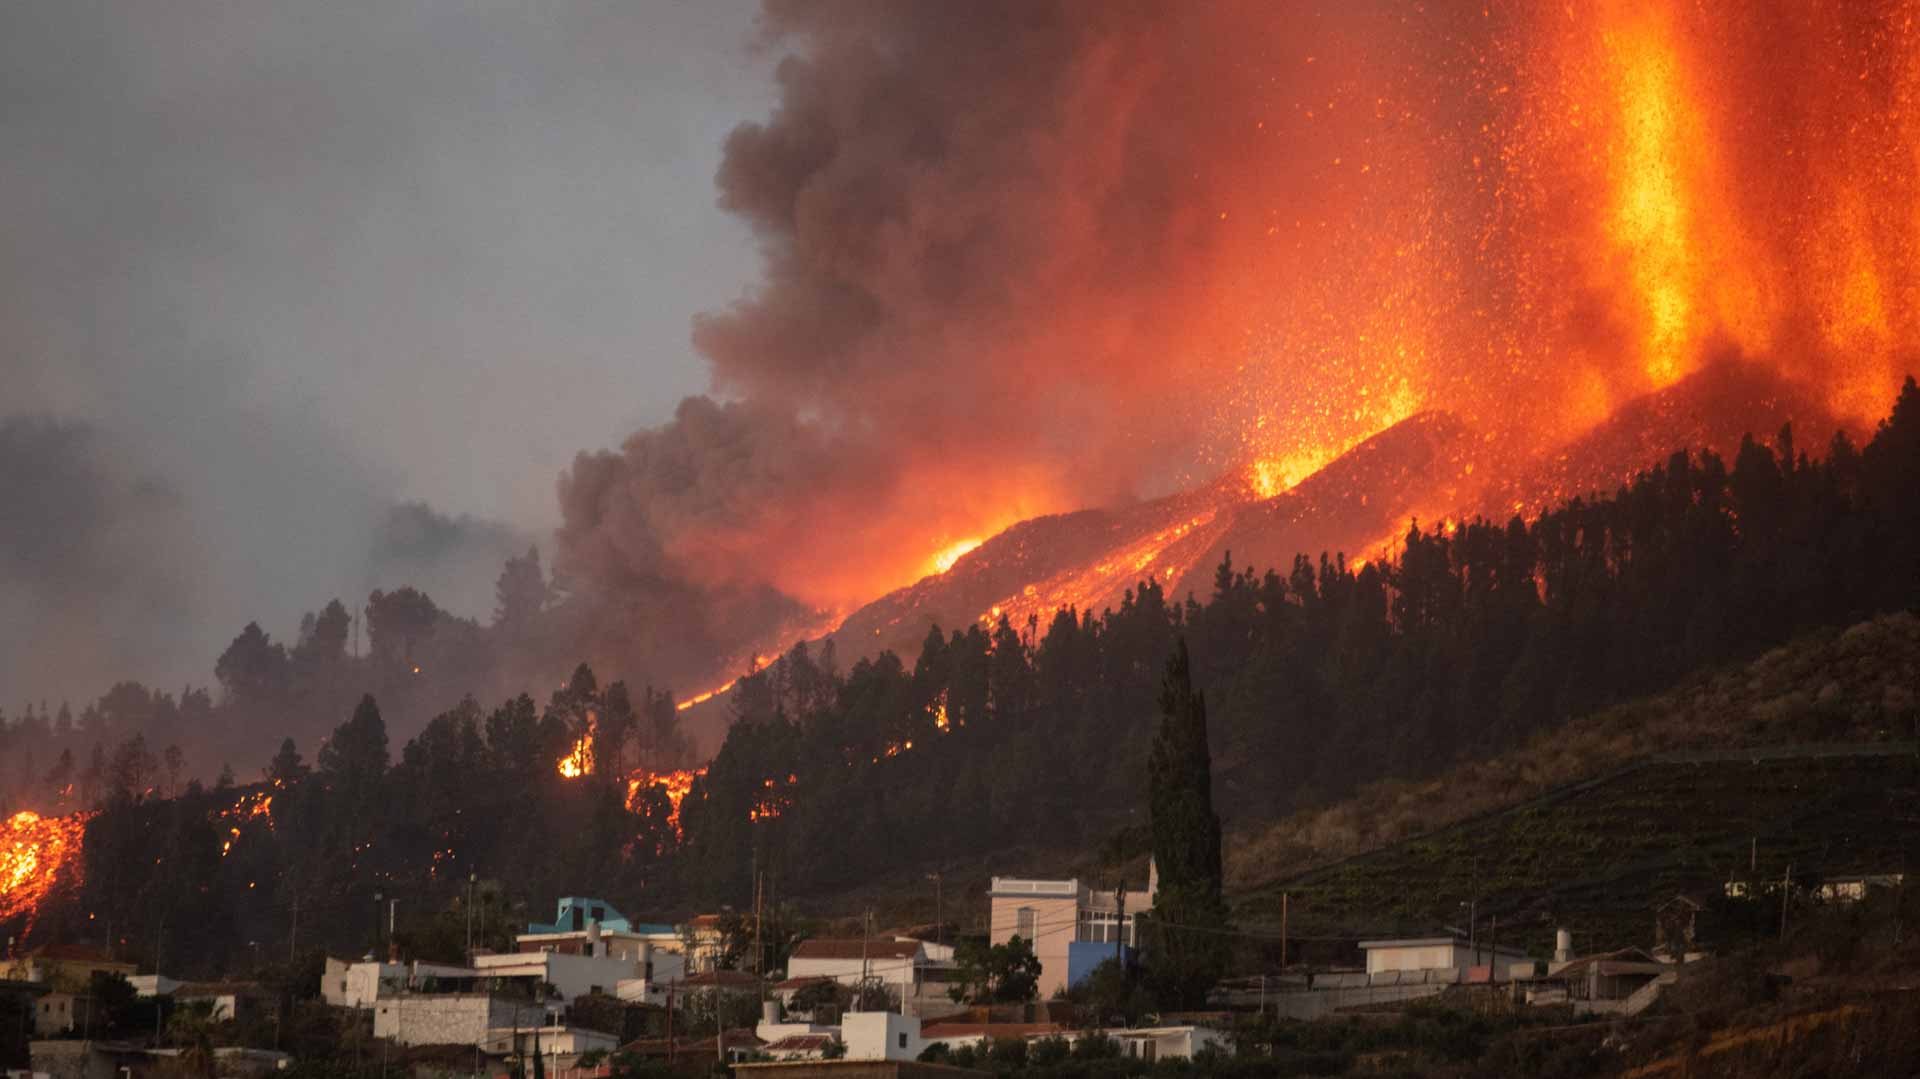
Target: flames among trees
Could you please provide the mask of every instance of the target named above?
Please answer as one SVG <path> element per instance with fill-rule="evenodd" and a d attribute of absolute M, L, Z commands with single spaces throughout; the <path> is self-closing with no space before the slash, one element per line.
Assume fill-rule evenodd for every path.
<path fill-rule="evenodd" d="M 25 933 L 31 933 L 37 912 L 58 887 L 78 885 L 78 860 L 89 811 L 62 817 L 44 817 L 30 810 L 21 810 L 0 824 L 0 924 L 7 924 L 19 919 Z"/>
<path fill-rule="evenodd" d="M 486 712 L 470 699 L 437 717 L 392 760 L 379 707 L 366 699 L 329 739 L 312 771 L 284 744 L 265 786 L 186 790 L 169 800 L 123 776 L 70 854 L 80 901 L 37 910 L 36 934 L 79 933 L 96 923 L 142 948 L 159 939 L 211 966 L 232 960 L 233 940 L 284 940 L 293 904 L 329 947 L 364 950 L 375 891 L 453 898 L 468 873 L 571 882 L 652 905 L 724 902 L 746 893 L 749 864 L 778 875 L 785 895 L 822 890 L 930 856 L 965 857 L 1033 839 L 1033 821 L 1048 822 L 1048 843 L 1084 845 L 1138 820 L 1159 675 L 1178 635 L 1191 642 L 1191 685 L 1205 696 L 1215 807 L 1227 819 L 1258 820 L 1386 775 L 1420 776 L 1464 755 L 1500 749 L 1620 697 L 1665 687 L 1692 670 L 1765 649 L 1791 634 L 1920 601 L 1920 387 L 1910 386 L 1872 440 L 1860 448 L 1841 435 L 1816 459 L 1783 431 L 1769 443 L 1748 439 L 1731 459 L 1680 452 L 1607 498 L 1564 501 L 1533 519 L 1409 528 L 1401 554 L 1357 567 L 1332 557 L 1259 572 L 1222 560 L 1209 597 L 1175 601 L 1150 580 L 1105 613 L 1058 611 L 1041 634 L 1024 638 L 1007 620 L 928 634 L 911 666 L 889 651 L 841 670 L 831 652 L 799 646 L 741 680 L 730 698 L 737 722 L 703 775 L 692 769 L 674 815 L 670 787 L 612 769 L 637 736 L 611 741 L 621 696 L 580 669 L 542 710 L 523 695 Z M 568 780 L 554 766 L 588 732 L 595 732 L 595 769 Z M 659 716 L 677 715 L 669 700 L 651 697 Z"/>

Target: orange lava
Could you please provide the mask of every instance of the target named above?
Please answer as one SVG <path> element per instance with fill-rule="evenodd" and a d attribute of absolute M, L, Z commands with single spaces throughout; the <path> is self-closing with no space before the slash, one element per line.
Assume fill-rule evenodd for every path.
<path fill-rule="evenodd" d="M 79 882 L 85 826 L 93 813 L 83 812 L 60 817 L 44 817 L 32 811 L 19 811 L 0 825 L 0 924 L 21 917 L 29 931 L 45 901 L 65 875 L 74 883 Z"/>
<path fill-rule="evenodd" d="M 945 574 L 962 557 L 982 544 L 985 537 L 977 536 L 949 544 L 936 553 L 928 562 L 927 569 L 928 574 Z"/>

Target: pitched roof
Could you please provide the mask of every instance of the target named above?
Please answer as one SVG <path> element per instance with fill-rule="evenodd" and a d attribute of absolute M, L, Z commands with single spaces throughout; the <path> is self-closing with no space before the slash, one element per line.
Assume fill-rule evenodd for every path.
<path fill-rule="evenodd" d="M 80 944 L 48 944 L 35 949 L 27 953 L 28 957 L 55 961 L 101 963 L 116 963 L 105 952 L 92 946 Z M 118 965 L 135 966 L 131 963 L 122 963 Z"/>
<path fill-rule="evenodd" d="M 1666 964 L 1661 963 L 1642 948 L 1628 947 L 1611 952 L 1579 957 L 1553 971 L 1551 978 L 1565 978 L 1582 974 L 1590 968 L 1597 968 L 1602 975 L 1630 973 L 1657 973 L 1671 968 Z"/>
<path fill-rule="evenodd" d="M 772 988 L 778 991 L 796 990 L 819 984 L 832 984 L 837 980 L 829 976 L 820 975 L 790 978 L 774 984 Z"/>
<path fill-rule="evenodd" d="M 790 959 L 834 960 L 883 959 L 901 960 L 913 958 L 921 954 L 923 947 L 920 941 L 877 939 L 864 941 L 860 939 L 832 939 L 816 938 L 803 941 L 792 951 Z"/>

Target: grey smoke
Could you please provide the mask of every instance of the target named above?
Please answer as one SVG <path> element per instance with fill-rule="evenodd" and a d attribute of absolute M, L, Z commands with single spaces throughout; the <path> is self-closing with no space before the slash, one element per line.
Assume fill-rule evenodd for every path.
<path fill-rule="evenodd" d="M 496 530 L 539 537 L 554 523 L 554 478 L 575 451 L 669 416 L 675 402 L 707 384 L 686 337 L 691 313 L 737 293 L 753 271 L 747 231 L 714 208 L 711 183 L 727 128 L 766 107 L 765 74 L 737 47 L 753 21 L 746 3 L 499 5 L 450 0 L 384 2 L 70 0 L 0 6 L 0 418 L 33 414 L 94 439 L 74 468 L 102 472 L 95 524 L 119 537 L 153 518 L 135 476 L 168 493 L 164 514 L 189 540 L 177 566 L 138 558 L 116 573 L 60 576 L 81 609 L 148 611 L 121 625 L 125 651 L 106 650 L 79 630 L 63 640 L 72 663 L 0 666 L 0 694 L 88 697 L 122 676 L 172 685 L 208 679 L 213 658 L 249 619 L 289 639 L 302 612 L 412 573 L 459 615 L 489 615 Z M 424 501 L 470 538 L 422 545 L 395 533 L 394 507 Z M 45 593 L 10 588 L 0 640 L 21 642 L 50 616 Z M 141 566 L 164 583 L 138 583 Z"/>

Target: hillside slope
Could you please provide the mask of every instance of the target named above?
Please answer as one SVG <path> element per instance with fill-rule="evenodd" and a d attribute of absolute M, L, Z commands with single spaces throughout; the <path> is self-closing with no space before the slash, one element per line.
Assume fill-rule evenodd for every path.
<path fill-rule="evenodd" d="M 1429 928 L 1458 917 L 1458 904 L 1476 895 L 1484 911 L 1505 912 L 1515 930 L 1538 936 L 1569 919 L 1604 942 L 1644 943 L 1648 901 L 1664 891 L 1713 889 L 1757 854 L 1761 877 L 1777 878 L 1791 861 L 1800 875 L 1883 868 L 1920 837 L 1920 820 L 1907 809 L 1917 789 L 1915 685 L 1920 685 L 1920 618 L 1901 612 L 1840 630 L 1812 634 L 1742 665 L 1697 675 L 1672 691 L 1581 718 L 1488 761 L 1465 764 L 1427 782 L 1379 784 L 1336 806 L 1288 817 L 1231 848 L 1228 871 L 1246 921 L 1277 919 L 1280 892 L 1290 892 L 1294 923 L 1332 931 Z"/>

